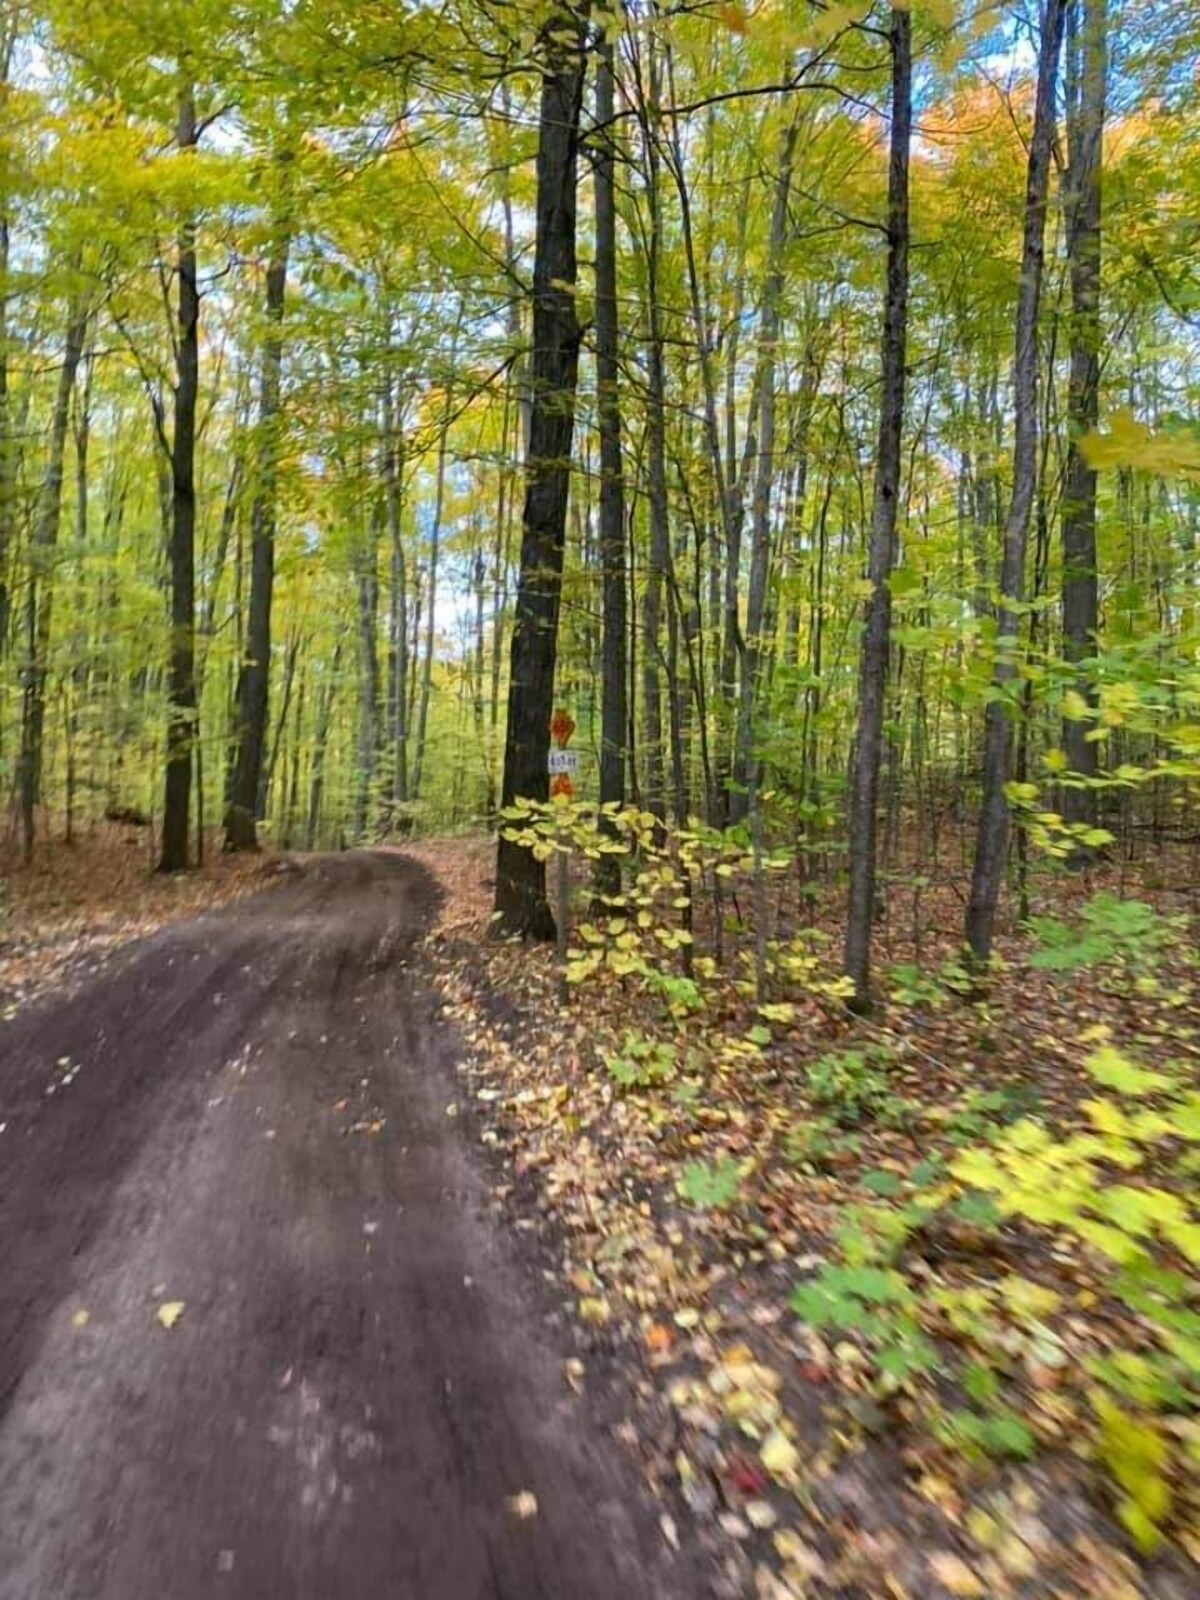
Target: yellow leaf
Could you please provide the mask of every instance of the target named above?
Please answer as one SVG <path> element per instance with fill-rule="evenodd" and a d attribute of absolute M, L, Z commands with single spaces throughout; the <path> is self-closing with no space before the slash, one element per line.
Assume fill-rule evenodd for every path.
<path fill-rule="evenodd" d="M 89 1312 L 85 1309 L 81 1308 L 72 1315 L 71 1322 L 72 1326 L 77 1329 L 86 1326 L 89 1320 Z"/>
<path fill-rule="evenodd" d="M 975 1572 L 962 1559 L 950 1552 L 934 1552 L 928 1559 L 930 1570 L 937 1581 L 953 1595 L 965 1597 L 977 1597 L 984 1594 L 984 1585 Z"/>
<path fill-rule="evenodd" d="M 771 1430 L 764 1441 L 760 1453 L 763 1464 L 774 1477 L 784 1480 L 792 1479 L 796 1474 L 800 1459 L 798 1449 L 778 1427 Z"/>
<path fill-rule="evenodd" d="M 164 1328 L 169 1330 L 174 1327 L 181 1317 L 185 1307 L 185 1303 L 181 1301 L 164 1302 L 159 1308 L 157 1314 L 157 1320 Z"/>

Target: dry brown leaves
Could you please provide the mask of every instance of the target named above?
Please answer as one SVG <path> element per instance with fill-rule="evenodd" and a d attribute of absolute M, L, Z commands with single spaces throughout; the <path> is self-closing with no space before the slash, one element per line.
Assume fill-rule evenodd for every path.
<path fill-rule="evenodd" d="M 628 1028 L 651 1025 L 634 991 L 584 989 L 565 1015 L 558 1007 L 550 952 L 488 939 L 494 854 L 487 840 L 427 843 L 412 851 L 439 876 L 447 894 L 430 948 L 438 984 L 469 1049 L 462 1070 L 486 1144 L 502 1149 L 508 1175 L 500 1190 L 516 1225 L 547 1228 L 562 1254 L 563 1291 L 596 1350 L 620 1350 L 629 1388 L 639 1401 L 639 1451 L 656 1492 L 681 1498 L 714 1554 L 715 1593 L 778 1600 L 807 1596 L 940 1600 L 947 1595 L 1182 1600 L 1178 1565 L 1146 1567 L 1122 1545 L 1069 1438 L 1032 1464 L 971 1467 L 928 1446 L 902 1405 L 885 1414 L 871 1397 L 856 1345 L 819 1338 L 786 1309 L 799 1269 L 820 1263 L 846 1203 L 867 1198 L 857 1183 L 865 1170 L 902 1169 L 938 1140 L 941 1112 L 969 1091 L 1017 1083 L 1050 1103 L 1070 1103 L 1080 1091 L 1077 1038 L 1100 1019 L 1121 1034 L 1121 1002 L 1102 993 L 1069 994 L 1042 976 L 1022 987 L 1019 1005 L 985 1013 L 884 1009 L 866 1034 L 887 1043 L 895 1087 L 933 1110 L 923 1125 L 869 1130 L 855 1153 L 814 1172 L 781 1155 L 789 1129 L 813 1114 L 804 1099 L 807 1064 L 850 1035 L 850 1024 L 806 1005 L 756 1061 L 736 1048 L 754 1016 L 733 988 L 713 1009 L 728 1047 L 708 1051 L 702 1103 L 678 1104 L 669 1093 L 622 1093 L 604 1070 L 597 1051 Z M 676 1193 L 681 1163 L 736 1159 L 743 1175 L 738 1204 L 725 1210 L 693 1210 Z M 922 913 L 926 960 L 958 918 L 957 903 L 925 890 Z M 912 947 L 893 912 L 888 958 L 912 959 Z"/>
<path fill-rule="evenodd" d="M 270 856 L 224 856 L 216 833 L 207 842 L 205 867 L 179 876 L 154 873 L 148 830 L 102 823 L 86 831 L 70 846 L 57 842 L 41 846 L 31 866 L 23 865 L 11 840 L 0 847 L 0 1010 L 9 1013 L 52 989 L 75 981 L 119 944 L 262 887 L 272 870 Z"/>

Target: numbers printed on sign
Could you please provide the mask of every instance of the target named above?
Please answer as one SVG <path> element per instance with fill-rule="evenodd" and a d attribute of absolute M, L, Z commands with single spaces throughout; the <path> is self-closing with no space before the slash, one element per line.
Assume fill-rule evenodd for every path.
<path fill-rule="evenodd" d="M 577 752 L 559 749 L 550 751 L 548 755 L 548 771 L 552 774 L 576 774 L 579 770 L 579 756 Z"/>

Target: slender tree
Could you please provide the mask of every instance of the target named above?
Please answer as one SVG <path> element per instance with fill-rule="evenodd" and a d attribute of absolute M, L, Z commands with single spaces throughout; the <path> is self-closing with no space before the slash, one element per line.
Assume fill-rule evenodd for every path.
<path fill-rule="evenodd" d="M 178 287 L 177 360 L 170 462 L 171 506 L 170 572 L 171 626 L 167 679 L 168 693 L 167 746 L 160 870 L 169 873 L 187 869 L 193 749 L 197 712 L 195 672 L 195 561 L 196 493 L 195 464 L 199 378 L 199 298 L 195 219 L 186 216 L 179 232 L 176 265 Z M 184 155 L 195 150 L 200 136 L 192 83 L 184 82 L 180 95 L 176 146 Z"/>
<path fill-rule="evenodd" d="M 575 303 L 577 154 L 585 65 L 585 7 L 566 5 L 542 34 L 546 54 L 539 113 L 531 371 L 532 398 L 520 562 L 510 658 L 510 681 L 501 804 L 509 807 L 518 797 L 544 801 L 548 793 L 548 762 L 580 339 Z M 498 844 L 495 906 L 501 931 L 536 938 L 553 938 L 555 925 L 546 897 L 544 864 L 501 832 Z"/>
<path fill-rule="evenodd" d="M 1050 167 L 1055 131 L 1055 94 L 1067 0 L 1048 0 L 1042 23 L 1033 129 L 1029 143 L 1020 280 L 1016 312 L 1013 374 L 1014 420 L 1013 487 L 1004 533 L 995 662 L 985 718 L 982 793 L 965 935 L 972 961 L 981 967 L 990 958 L 996 912 L 1010 837 L 1010 815 L 1006 793 L 1011 755 L 1011 719 L 1016 710 L 1017 642 L 1028 533 L 1038 471 L 1038 321 L 1044 271 L 1045 231 Z"/>
<path fill-rule="evenodd" d="M 909 273 L 909 173 L 912 84 L 911 17 L 907 6 L 892 9 L 889 37 L 892 85 L 887 227 L 888 251 L 882 342 L 882 391 L 868 560 L 869 595 L 866 604 L 860 658 L 856 744 L 847 820 L 850 852 L 850 876 L 844 958 L 845 973 L 853 984 L 852 1005 L 861 1011 L 869 1008 L 870 949 L 876 880 L 877 801 L 891 634 L 891 595 L 889 580 L 894 563 L 904 415 Z"/>
<path fill-rule="evenodd" d="M 613 132 L 614 98 L 613 45 L 607 33 L 598 48 L 596 82 L 596 118 L 600 131 L 594 159 L 596 258 L 596 374 L 601 476 L 599 494 L 599 553 L 602 570 L 603 639 L 602 648 L 602 693 L 599 797 L 602 805 L 623 805 L 625 797 L 625 755 L 627 716 L 627 624 L 625 523 L 619 373 L 619 336 Z M 598 892 L 611 895 L 619 891 L 620 871 L 616 855 L 600 856 L 595 874 Z"/>
<path fill-rule="evenodd" d="M 1062 624 L 1065 657 L 1079 669 L 1079 687 L 1087 700 L 1094 699 L 1094 678 L 1080 665 L 1095 653 L 1098 618 L 1097 534 L 1097 476 L 1080 443 L 1097 426 L 1099 414 L 1102 215 L 1102 149 L 1107 77 L 1107 0 L 1074 0 L 1068 16 L 1067 173 L 1067 240 L 1070 264 L 1070 367 L 1067 420 L 1068 438 L 1062 521 Z M 1097 771 L 1097 743 L 1087 737 L 1090 724 L 1081 717 L 1065 719 L 1062 742 L 1073 781 L 1064 788 L 1062 811 L 1068 823 L 1096 824 L 1096 790 L 1090 784 Z M 1070 859 L 1083 865 L 1090 852 L 1076 849 Z"/>
<path fill-rule="evenodd" d="M 240 668 L 236 692 L 235 748 L 225 823 L 225 848 L 232 851 L 258 849 L 257 822 L 262 814 L 263 766 L 267 740 L 271 654 L 271 628 L 275 562 L 276 515 L 283 332 L 289 242 L 285 233 L 278 238 L 267 267 L 265 289 L 266 336 L 263 345 L 259 405 L 259 433 L 255 483 L 250 515 L 251 569 L 245 655 Z"/>
<path fill-rule="evenodd" d="M 47 458 L 38 496 L 30 553 L 30 568 L 25 597 L 25 659 L 23 681 L 19 783 L 24 859 L 32 859 L 35 837 L 35 810 L 41 795 L 44 754 L 45 710 L 53 592 L 53 556 L 58 539 L 61 516 L 65 450 L 72 396 L 85 342 L 89 317 L 86 305 L 79 304 L 70 311 L 52 413 Z"/>

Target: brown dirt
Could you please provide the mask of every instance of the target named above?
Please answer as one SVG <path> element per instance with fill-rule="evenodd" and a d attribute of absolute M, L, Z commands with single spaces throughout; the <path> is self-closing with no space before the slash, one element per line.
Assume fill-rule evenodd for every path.
<path fill-rule="evenodd" d="M 635 1464 L 610 1435 L 597 1400 L 572 1394 L 532 1265 L 498 1225 L 457 1104 L 456 1040 L 422 974 L 416 944 L 434 912 L 437 886 L 419 864 L 381 851 L 310 862 L 275 890 L 166 930 L 132 948 L 71 999 L 25 1011 L 0 1036 L 0 1600 L 613 1600 L 700 1594 L 696 1573 L 670 1552 Z M 157 1320 L 166 1302 L 185 1305 L 172 1329 Z"/>

